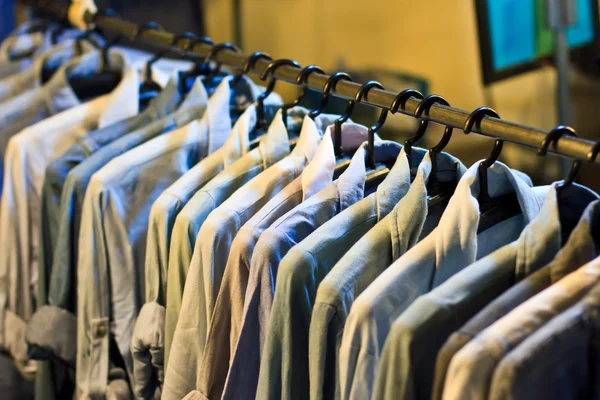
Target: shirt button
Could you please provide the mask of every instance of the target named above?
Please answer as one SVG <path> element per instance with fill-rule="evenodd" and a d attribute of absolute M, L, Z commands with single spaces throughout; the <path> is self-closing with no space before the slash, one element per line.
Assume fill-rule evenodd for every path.
<path fill-rule="evenodd" d="M 96 336 L 98 337 L 102 337 L 106 335 L 107 331 L 107 329 L 105 325 L 99 325 L 96 330 Z"/>

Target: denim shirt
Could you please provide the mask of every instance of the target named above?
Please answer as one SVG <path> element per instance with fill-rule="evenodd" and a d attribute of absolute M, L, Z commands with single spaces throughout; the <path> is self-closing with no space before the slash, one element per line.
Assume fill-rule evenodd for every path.
<path fill-rule="evenodd" d="M 314 157 L 299 177 L 285 187 L 263 207 L 239 230 L 232 244 L 222 282 L 215 305 L 215 313 L 209 327 L 206 346 L 203 356 L 198 390 L 205 394 L 205 398 L 221 398 L 233 350 L 235 349 L 242 320 L 244 298 L 249 277 L 250 263 L 255 246 L 261 234 L 279 218 L 322 189 L 332 180 L 335 158 L 330 130 L 328 127 Z M 350 122 L 341 126 L 346 151 L 355 151 L 351 143 L 363 143 L 367 138 L 367 128 Z"/>
<path fill-rule="evenodd" d="M 478 185 L 478 162 L 470 168 L 462 177 L 437 227 L 425 238 L 408 251 L 384 271 L 356 298 L 346 321 L 340 349 L 340 383 L 342 398 L 367 398 L 371 396 L 375 379 L 375 374 L 382 348 L 394 320 L 420 295 L 426 293 L 469 264 L 517 238 L 524 226 L 537 215 L 548 188 L 540 190 L 532 189 L 530 180 L 524 175 L 512 170 L 498 162 L 488 169 L 488 190 L 492 198 L 515 191 L 523 213 L 476 235 L 479 222 Z M 362 379 L 352 379 L 358 375 Z"/>
<path fill-rule="evenodd" d="M 145 241 L 150 210 L 153 203 L 162 192 L 197 163 L 223 146 L 232 125 L 226 126 L 216 123 L 222 115 L 229 119 L 231 93 L 229 81 L 223 81 L 209 101 L 202 119 L 193 121 L 185 126 L 167 134 L 155 138 L 113 159 L 93 175 L 84 199 L 79 244 L 80 249 L 77 269 L 78 312 L 77 391 L 86 395 L 96 395 L 104 392 L 108 374 L 109 340 L 115 340 L 133 386 L 135 382 L 133 375 L 133 363 L 130 347 L 136 317 L 142 304 L 144 285 Z M 104 253 L 107 257 L 96 257 Z"/>
<path fill-rule="evenodd" d="M 509 400 L 524 399 L 532 400 L 553 398 L 568 399 L 597 399 L 600 394 L 600 385 L 597 378 L 600 367 L 598 356 L 600 349 L 597 337 L 600 332 L 600 283 L 596 285 L 582 300 L 551 320 L 504 357 L 494 372 L 490 394 L 492 400 L 505 399 Z M 598 264 L 600 260 L 596 259 L 592 262 Z"/>
<path fill-rule="evenodd" d="M 95 130 L 78 139 L 64 153 L 49 164 L 46 169 L 43 186 L 41 191 L 40 248 L 38 256 L 39 274 L 38 305 L 47 304 L 48 281 L 51 277 L 54 251 L 59 234 L 60 214 L 60 202 L 65 182 L 70 171 L 102 147 L 116 140 L 125 134 L 147 125 L 172 113 L 180 102 L 181 98 L 177 90 L 177 81 L 169 80 L 165 87 L 160 93 L 143 112 L 139 113 L 137 100 L 140 84 L 143 77 L 136 74 L 131 87 L 131 93 L 125 94 L 131 103 L 132 109 L 136 110 L 134 115 L 107 125 L 107 121 L 102 122 Z M 153 79 L 157 82 L 165 84 L 167 76 L 159 70 L 153 70 Z M 122 111 L 117 113 L 109 107 L 108 114 L 122 115 Z"/>
<path fill-rule="evenodd" d="M 138 112 L 137 93 L 139 85 L 138 71 L 130 68 L 119 85 L 111 94 L 73 108 L 25 129 L 10 140 L 6 156 L 5 188 L 0 209 L 0 252 L 4 258 L 2 262 L 2 275 L 5 279 L 8 298 L 7 311 L 26 322 L 31 316 L 34 310 L 33 299 L 37 296 L 38 270 L 37 258 L 39 246 L 40 198 L 46 166 L 81 136 L 93 129 L 133 115 Z M 4 302 L 0 306 L 4 312 Z"/>
<path fill-rule="evenodd" d="M 69 83 L 70 79 L 76 77 L 86 77 L 100 69 L 100 57 L 98 52 L 91 52 L 75 58 L 68 63 L 60 67 L 50 80 L 42 86 L 24 93 L 0 104 L 0 160 L 5 163 L 4 156 L 6 152 L 10 138 L 25 128 L 49 117 L 76 106 L 82 103 Z M 129 68 L 129 62 L 124 53 L 111 49 L 109 53 L 111 67 L 125 75 L 125 71 Z M 0 171 L 2 177 L 4 172 Z M 0 182 L 0 191 L 2 186 Z"/>
<path fill-rule="evenodd" d="M 345 320 L 355 296 L 359 295 L 377 276 L 417 242 L 418 238 L 429 232 L 433 228 L 422 229 L 427 220 L 427 226 L 437 225 L 440 215 L 428 215 L 427 190 L 426 186 L 431 169 L 431 159 L 426 150 L 413 148 L 411 161 L 418 171 L 412 185 L 408 159 L 403 149 L 387 179 L 379 187 L 379 209 L 371 214 L 369 219 L 340 226 L 344 229 L 325 231 L 311 241 L 313 234 L 289 253 L 305 253 L 304 259 L 311 260 L 319 274 L 324 276 L 318 287 L 310 321 L 309 348 L 310 389 L 312 399 L 340 398 L 338 354 Z M 445 153 L 440 153 L 437 157 L 438 179 L 442 182 L 457 182 L 466 169 L 459 160 Z M 349 217 L 351 213 L 361 214 L 352 207 L 346 213 Z M 320 229 L 328 228 L 329 222 Z"/>
<path fill-rule="evenodd" d="M 482 331 L 453 357 L 448 369 L 443 394 L 443 399 L 487 399 L 491 394 L 490 390 L 495 372 L 499 364 L 507 354 L 551 320 L 578 302 L 596 285 L 600 282 L 600 263 L 595 260 L 581 267 L 526 301 Z"/>
<path fill-rule="evenodd" d="M 599 197 L 581 186 L 572 186 L 560 196 L 561 202 L 559 207 L 555 185 L 550 190 L 539 213 L 525 228 L 517 241 L 505 246 L 459 272 L 443 284 L 426 294 L 421 296 L 395 321 L 385 343 L 376 379 L 375 396 L 379 398 L 394 398 L 399 395 L 405 398 L 430 398 L 434 379 L 435 359 L 445 340 L 457 329 L 483 307 L 514 284 L 550 262 L 559 250 L 561 243 L 561 230 L 559 210 L 569 210 L 564 214 L 578 221 L 592 198 Z"/>
<path fill-rule="evenodd" d="M 303 299 L 311 301 L 314 296 L 304 285 L 305 276 L 313 272 L 296 269 L 294 263 L 286 263 L 285 257 L 290 249 L 302 241 L 317 228 L 364 197 L 366 181 L 366 164 L 367 152 L 365 143 L 355 153 L 348 168 L 338 179 L 282 217 L 263 233 L 256 246 L 252 260 L 249 289 L 246 295 L 244 322 L 251 325 L 258 323 L 259 331 L 254 343 L 260 352 L 260 373 L 258 381 L 257 394 L 258 398 L 279 398 L 284 395 L 293 398 L 304 398 L 308 396 L 308 358 L 305 353 L 295 351 L 298 347 L 307 349 L 308 342 L 309 307 Z M 389 164 L 396 160 L 401 148 L 397 143 L 388 141 L 376 141 L 374 145 L 375 162 Z M 242 331 L 242 339 L 247 343 L 252 331 Z"/>
<path fill-rule="evenodd" d="M 307 163 L 313 158 L 322 134 L 314 124 L 305 118 L 297 145 L 289 155 L 265 170 L 239 189 L 218 207 L 211 212 L 202 225 L 197 236 L 203 239 L 196 242 L 183 293 L 180 313 L 175 331 L 168 361 L 163 394 L 163 399 L 179 399 L 195 388 L 198 368 L 202 359 L 208 326 L 212 317 L 215 303 L 233 239 L 239 229 L 246 222 L 276 194 L 299 175 Z M 287 132 L 279 111 L 277 116 L 269 129 Z"/>
<path fill-rule="evenodd" d="M 450 336 L 438 353 L 434 374 L 433 399 L 438 400 L 442 398 L 447 369 L 454 355 L 483 330 L 525 301 L 564 277 L 579 267 L 600 255 L 594 242 L 592 229 L 600 220 L 600 202 L 594 201 L 585 210 L 578 224 L 570 235 L 568 240 L 550 263 L 512 286 L 490 302 L 484 307 L 475 307 L 467 313 L 463 312 L 457 322 L 464 321 L 468 314 L 477 313 Z M 555 191 L 551 190 L 540 214 L 548 218 L 548 222 L 537 219 L 527 231 L 534 232 L 535 236 L 520 236 L 521 247 L 514 243 L 491 254 L 506 254 L 510 260 L 510 253 L 515 254 L 520 264 L 536 263 L 543 259 L 548 247 L 550 251 L 559 244 L 561 233 L 557 215 L 562 208 L 556 209 Z M 532 252 L 528 251 L 530 245 L 540 250 L 538 256 L 531 257 Z M 476 295 L 487 303 L 490 296 L 482 291 Z M 575 186 L 567 194 L 582 194 L 582 189 Z M 582 201 L 577 197 L 569 197 L 567 203 L 577 203 Z M 515 277 L 520 276 L 525 272 L 530 272 L 532 268 L 525 266 Z M 482 265 L 486 265 L 482 259 L 480 268 L 483 273 L 492 273 Z M 569 207 L 575 215 L 581 204 Z M 494 262 L 501 266 L 499 262 L 505 256 L 498 256 Z M 463 290 L 471 289 L 470 281 L 464 281 L 468 285 Z M 475 270 L 477 263 L 464 270 Z M 554 207 L 554 211 L 549 216 L 547 211 Z M 500 281 L 510 284 L 512 279 Z M 538 241 L 540 245 L 533 244 Z"/>
<path fill-rule="evenodd" d="M 178 213 L 192 196 L 196 192 L 225 168 L 250 151 L 250 142 L 248 133 L 251 125 L 248 116 L 256 116 L 255 107 L 249 106 L 235 125 L 231 130 L 231 118 L 224 116 L 210 121 L 211 129 L 218 129 L 219 124 L 231 132 L 223 146 L 192 168 L 163 192 L 152 205 L 148 227 L 148 235 L 146 241 L 145 276 L 145 303 L 137 319 L 131 346 L 132 353 L 134 358 L 135 390 L 136 395 L 146 397 L 162 385 L 163 380 L 165 296 L 167 277 L 167 262 L 173 226 Z M 244 101 L 242 106 L 247 106 L 247 101 L 255 98 L 265 89 L 255 86 L 247 77 L 236 86 L 232 97 L 238 98 L 249 92 L 252 97 Z M 269 103 L 280 102 L 280 98 L 276 95 L 270 99 L 266 99 Z M 247 91 L 239 90 L 241 85 L 246 86 Z M 149 363 L 148 355 L 151 351 L 152 355 Z M 233 78 L 227 76 L 226 81 Z"/>

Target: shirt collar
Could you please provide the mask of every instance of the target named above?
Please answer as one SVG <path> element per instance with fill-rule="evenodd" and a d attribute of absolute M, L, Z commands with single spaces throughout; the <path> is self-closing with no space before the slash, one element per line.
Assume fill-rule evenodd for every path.
<path fill-rule="evenodd" d="M 81 104 L 81 102 L 69 84 L 69 78 L 76 76 L 86 76 L 98 71 L 101 63 L 99 52 L 92 52 L 76 58 L 59 68 L 49 81 L 42 88 L 45 101 L 51 111 L 55 114 Z M 121 72 L 123 77 L 125 77 L 127 68 L 127 61 L 121 52 L 112 48 L 109 53 L 111 67 L 115 68 Z"/>
<path fill-rule="evenodd" d="M 232 128 L 232 124 L 230 112 L 231 92 L 230 80 L 234 77 L 226 76 L 221 82 L 212 96 L 208 101 L 206 112 L 203 118 L 206 118 L 209 130 L 209 144 L 208 151 L 211 153 L 223 146 Z"/>
<path fill-rule="evenodd" d="M 313 158 L 304 169 L 301 175 L 303 194 L 303 201 L 310 197 L 321 190 L 332 181 L 335 164 L 335 155 L 333 149 L 333 143 L 329 128 L 323 136 Z M 310 128 L 317 130 L 316 124 L 309 118 L 304 120 L 303 124 L 311 124 L 315 126 Z"/>
<path fill-rule="evenodd" d="M 140 93 L 139 91 L 143 77 L 143 69 L 141 63 L 135 66 L 126 70 L 124 75 L 117 87 L 110 93 L 107 103 L 99 119 L 99 129 L 129 117 L 139 114 L 139 97 Z M 168 75 L 157 69 L 153 69 L 152 74 L 152 80 L 162 86 L 168 82 Z"/>
<path fill-rule="evenodd" d="M 290 150 L 288 134 L 281 115 L 281 111 L 278 111 L 273 121 L 268 128 L 267 133 L 260 138 L 259 145 L 260 150 L 265 169 L 279 160 L 285 155 L 289 154 Z M 254 111 L 249 117 L 249 125 L 251 130 L 256 125 L 257 119 L 255 106 L 250 106 Z"/>
<path fill-rule="evenodd" d="M 206 109 L 208 104 L 209 98 L 207 91 L 201 79 L 197 78 L 192 86 L 192 88 L 183 101 L 182 101 L 177 110 L 179 112 L 183 112 L 188 110 L 201 108 L 202 109 Z M 202 111 L 200 114 L 204 113 Z"/>
<path fill-rule="evenodd" d="M 475 261 L 477 253 L 477 231 L 480 217 L 477 197 L 479 192 L 479 161 L 465 172 L 458 184 L 455 192 L 442 216 L 438 227 L 439 231 L 436 237 L 436 244 L 437 266 L 443 265 L 447 257 L 451 257 L 454 264 L 468 265 Z M 500 162 L 496 162 L 487 170 L 489 195 L 493 198 L 513 192 L 517 196 L 523 216 L 523 222 L 525 226 L 536 217 L 541 207 L 542 201 L 541 196 L 547 194 L 547 188 L 532 188 L 530 180 L 525 181 L 526 175 L 512 170 Z M 458 251 L 457 246 L 461 247 Z"/>
<path fill-rule="evenodd" d="M 321 135 L 315 122 L 311 120 L 309 116 L 305 116 L 297 143 L 294 149 L 292 150 L 291 155 L 298 157 L 303 157 L 306 163 L 312 159 L 321 140 Z M 284 127 L 280 111 L 278 111 L 276 117 L 271 125 L 276 124 Z"/>
<path fill-rule="evenodd" d="M 175 111 L 182 101 L 182 97 L 178 89 L 178 81 L 175 77 L 171 77 L 165 86 L 150 103 L 144 112 L 150 116 L 152 120 L 157 120 L 165 117 L 171 114 Z"/>
<path fill-rule="evenodd" d="M 561 211 L 580 217 L 577 225 L 564 248 L 556 257 L 561 261 L 552 269 L 556 275 L 565 275 L 562 271 L 573 270 L 567 266 L 572 265 L 572 260 L 583 259 L 580 266 L 594 257 L 589 257 L 590 252 L 595 252 L 595 247 L 591 232 L 591 224 L 600 214 L 600 207 L 596 206 L 598 202 L 594 200 L 594 207 L 581 201 L 585 198 L 589 199 L 585 192 L 589 189 L 576 184 L 571 185 L 568 189 L 568 195 L 557 196 L 557 184 L 553 184 L 549 191 L 538 215 L 526 226 L 518 239 L 515 274 L 519 280 L 552 261 L 561 247 Z"/>

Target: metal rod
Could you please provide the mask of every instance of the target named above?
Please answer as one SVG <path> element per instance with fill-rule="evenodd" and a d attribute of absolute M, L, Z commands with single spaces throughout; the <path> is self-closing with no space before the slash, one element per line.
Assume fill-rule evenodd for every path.
<path fill-rule="evenodd" d="M 537 150 L 548 132 L 543 130 L 495 118 L 485 117 L 472 132 L 492 138 L 497 138 Z M 549 149 L 549 153 L 559 156 L 588 161 L 588 155 L 595 142 L 579 138 L 563 136 L 554 142 Z M 428 119 L 436 123 L 462 129 L 470 111 L 434 104 L 429 111 Z M 129 38 L 136 32 L 137 24 L 115 17 L 95 16 L 88 14 L 85 19 L 90 23 L 94 23 L 97 27 Z M 390 91 L 373 88 L 362 102 L 371 106 L 389 110 L 397 94 Z M 163 48 L 170 45 L 175 34 L 162 31 L 150 30 L 144 30 L 136 40 Z M 228 50 L 224 50 L 218 54 L 214 61 L 240 70 L 249 56 Z M 331 93 L 345 99 L 354 99 L 356 94 L 361 87 L 361 83 L 340 81 Z M 280 66 L 272 76 L 279 80 L 294 84 L 301 70 L 291 66 Z M 305 86 L 320 92 L 330 75 L 314 73 L 307 78 Z M 413 116 L 420 100 L 411 97 L 407 102 L 404 110 L 399 110 L 400 113 Z M 206 56 L 211 47 L 205 44 L 197 44 L 192 51 L 196 55 L 202 57 Z M 259 74 L 267 67 L 268 61 L 259 58 L 250 72 Z M 180 42 L 177 50 L 182 54 L 189 41 L 185 40 Z"/>

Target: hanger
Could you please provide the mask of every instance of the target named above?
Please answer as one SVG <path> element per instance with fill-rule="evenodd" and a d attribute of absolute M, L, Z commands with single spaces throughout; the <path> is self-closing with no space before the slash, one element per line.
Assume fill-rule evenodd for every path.
<path fill-rule="evenodd" d="M 557 199 L 559 210 L 562 237 L 564 243 L 578 222 L 581 215 L 575 215 L 568 209 L 564 208 L 569 206 L 567 201 L 563 200 L 569 190 L 573 185 L 576 179 L 581 166 L 581 161 L 575 160 L 567 177 L 563 182 L 557 185 Z M 572 127 L 566 126 L 558 126 L 549 132 L 543 140 L 537 154 L 543 157 L 547 155 L 550 144 L 554 143 L 555 145 L 559 138 L 564 136 L 577 137 L 576 131 Z M 596 198 L 590 193 L 587 197 L 588 191 L 578 191 L 577 194 L 579 197 L 578 201 L 585 204 L 593 202 Z M 596 143 L 588 154 L 588 160 L 593 163 L 600 149 L 600 143 Z M 582 200 L 581 196 L 586 196 Z"/>
<path fill-rule="evenodd" d="M 272 58 L 268 53 L 258 51 L 254 53 L 247 57 L 242 68 L 238 74 L 234 78 L 232 81 L 232 85 L 235 85 L 240 82 L 242 78 L 246 75 L 253 69 L 256 62 L 260 59 L 264 59 L 271 63 Z"/>
<path fill-rule="evenodd" d="M 266 132 L 267 128 L 267 122 L 265 118 L 265 110 L 264 101 L 273 91 L 277 80 L 272 76 L 265 91 L 258 96 L 257 103 L 257 129 Z M 276 69 L 282 66 L 291 66 L 301 68 L 301 65 L 295 61 L 290 59 L 277 59 L 279 60 L 272 61 L 260 75 L 260 79 L 264 81 L 265 80 L 276 71 Z"/>
<path fill-rule="evenodd" d="M 286 128 L 288 127 L 287 120 L 287 113 L 289 109 L 298 105 L 305 98 L 308 93 L 309 88 L 305 86 L 308 78 L 311 74 L 316 72 L 322 74 L 326 73 L 319 67 L 315 65 L 310 65 L 303 68 L 300 72 L 296 80 L 296 84 L 302 88 L 301 94 L 293 101 L 291 103 L 285 104 L 281 107 L 282 114 L 282 118 Z"/>
<path fill-rule="evenodd" d="M 142 33 L 148 30 L 164 31 L 164 28 L 160 24 L 151 21 L 140 25 L 136 28 L 130 38 L 131 41 L 134 42 L 138 40 Z M 140 90 L 139 94 L 139 98 L 140 110 L 145 109 L 148 105 L 151 100 L 158 94 L 158 90 L 154 90 L 144 91 Z"/>
<path fill-rule="evenodd" d="M 480 163 L 478 168 L 479 180 L 479 191 L 478 200 L 480 208 L 480 220 L 478 228 L 478 234 L 485 231 L 499 223 L 521 214 L 522 212 L 516 193 L 510 193 L 494 198 L 489 197 L 487 171 L 498 159 L 501 153 L 504 141 L 497 138 L 491 153 L 485 160 Z M 481 107 L 474 110 L 467 118 L 462 131 L 466 134 L 471 133 L 476 123 L 480 128 L 483 118 L 490 117 L 500 119 L 499 115 L 492 109 L 487 107 Z"/>
<path fill-rule="evenodd" d="M 368 137 L 367 158 L 366 163 L 367 169 L 367 173 L 365 185 L 365 195 L 369 194 L 375 191 L 378 185 L 384 180 L 393 164 L 393 160 L 389 165 L 383 164 L 377 165 L 374 153 L 375 152 L 374 145 L 375 134 L 379 131 L 386 121 L 388 110 L 383 108 L 376 123 L 368 128 Z M 346 112 L 344 116 L 349 115 L 348 111 L 352 112 L 355 104 L 363 101 L 363 97 L 367 101 L 369 91 L 373 88 L 384 90 L 382 84 L 374 80 L 370 80 L 363 84 L 357 92 L 353 101 L 348 103 Z"/>
<path fill-rule="evenodd" d="M 398 94 L 392 103 L 390 111 L 393 114 L 397 113 L 400 108 L 404 111 L 406 111 L 406 102 L 410 97 L 414 97 L 420 100 L 424 100 L 424 97 L 422 93 L 413 89 L 406 89 Z M 428 120 L 423 118 L 418 118 L 419 123 L 419 127 L 413 136 L 405 141 L 404 146 L 406 156 L 408 160 L 409 168 L 411 167 L 412 147 L 415 144 L 424 136 L 428 125 Z M 412 173 L 412 167 L 411 169 L 411 183 L 414 179 L 416 175 Z"/>
<path fill-rule="evenodd" d="M 205 58 L 203 57 L 199 60 L 194 61 L 194 65 L 190 70 L 178 72 L 179 76 L 179 83 L 178 88 L 181 95 L 189 93 L 196 77 L 204 75 L 209 71 L 206 68 L 207 64 L 204 63 Z M 187 59 L 194 60 L 196 55 L 191 52 L 197 44 L 206 44 L 210 46 L 214 45 L 213 41 L 209 38 L 204 36 L 200 38 L 193 34 L 194 38 L 190 40 L 183 50 L 183 57 Z"/>
<path fill-rule="evenodd" d="M 206 57 L 204 62 L 210 71 L 207 75 L 208 78 L 211 79 L 215 78 L 221 71 L 222 64 L 217 61 L 214 69 L 210 70 L 210 63 L 218 56 L 219 52 L 226 49 L 232 51 L 236 53 L 240 53 L 242 51 L 238 47 L 228 42 L 224 42 L 213 46 L 208 53 Z"/>
<path fill-rule="evenodd" d="M 309 115 L 313 120 L 324 111 L 328 103 L 331 94 L 331 90 L 335 90 L 336 85 L 339 81 L 343 80 L 351 82 L 352 78 L 347 73 L 343 72 L 337 72 L 329 77 L 322 90 L 323 94 L 321 101 L 318 108 L 310 112 Z M 338 142 L 337 138 L 335 138 L 334 142 L 337 143 L 341 143 L 341 140 Z"/>
<path fill-rule="evenodd" d="M 427 185 L 427 189 L 431 205 L 440 202 L 446 204 L 454 192 L 457 182 L 449 182 L 441 184 L 438 180 L 437 175 L 438 170 L 437 165 L 437 155 L 442 152 L 449 142 L 452 136 L 453 130 L 452 126 L 445 126 L 444 133 L 439 143 L 429 149 L 431 161 L 431 171 Z M 440 104 L 449 107 L 449 103 L 441 96 L 433 94 L 424 98 L 419 104 L 415 111 L 415 118 L 421 118 L 425 112 L 426 119 L 428 119 L 431 106 L 434 104 Z"/>
<path fill-rule="evenodd" d="M 99 50 L 101 66 L 99 71 L 89 76 L 82 76 L 84 77 L 75 76 L 68 79 L 71 87 L 81 101 L 85 101 L 109 93 L 115 89 L 122 79 L 122 75 L 121 71 L 111 70 L 109 52 L 110 48 L 116 44 L 122 39 L 122 35 L 117 35 L 111 40 L 106 40 Z M 109 9 L 100 12 L 100 15 L 107 16 L 112 16 L 117 15 L 113 10 Z"/>
<path fill-rule="evenodd" d="M 157 61 L 161 59 L 169 53 L 173 52 L 173 47 L 178 47 L 180 42 L 184 40 L 188 40 L 190 41 L 195 39 L 195 35 L 190 32 L 185 32 L 174 36 L 170 44 L 167 48 L 161 50 L 154 55 L 145 65 L 145 78 L 140 87 L 140 96 L 149 96 L 154 97 L 162 90 L 161 86 L 153 80 L 152 67 Z"/>

